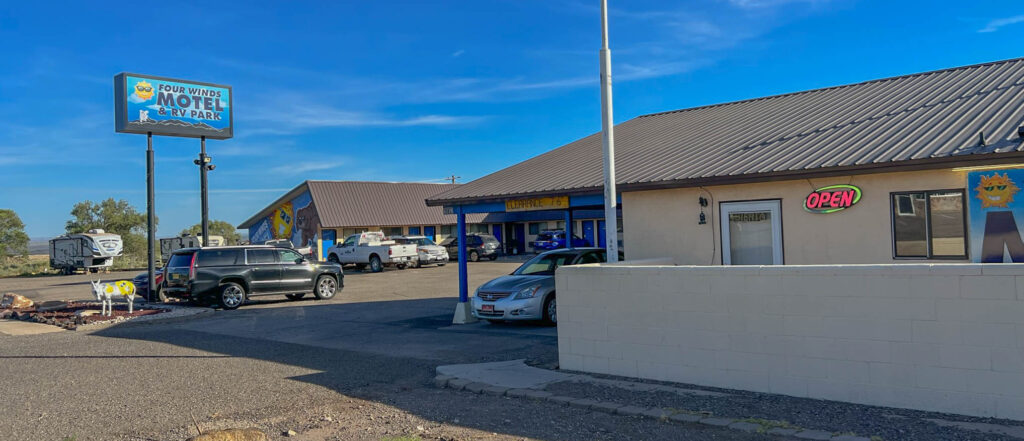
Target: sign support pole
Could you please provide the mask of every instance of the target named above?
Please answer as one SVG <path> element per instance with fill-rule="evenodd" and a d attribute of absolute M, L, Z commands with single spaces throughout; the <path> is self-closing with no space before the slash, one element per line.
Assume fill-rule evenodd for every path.
<path fill-rule="evenodd" d="M 603 143 L 604 151 L 604 206 L 606 226 L 605 234 L 607 262 L 613 263 L 618 261 L 618 241 L 617 196 L 615 172 L 614 143 L 614 128 L 612 106 L 611 59 L 608 38 L 607 11 L 607 0 L 601 0 L 602 47 L 600 51 L 600 69 L 602 108 Z"/>
<path fill-rule="evenodd" d="M 209 225 L 208 198 L 208 164 L 209 160 L 206 154 L 206 136 L 201 136 L 201 152 L 199 158 L 200 175 L 201 197 L 201 223 L 202 245 L 205 247 L 209 246 L 209 233 L 208 229 Z"/>
<path fill-rule="evenodd" d="M 146 300 L 151 302 L 156 300 L 155 293 L 156 289 L 155 278 L 155 249 L 156 245 L 155 234 L 155 207 L 154 153 L 152 139 L 152 132 L 147 132 L 147 222 L 148 256 L 148 279 L 149 287 Z"/>

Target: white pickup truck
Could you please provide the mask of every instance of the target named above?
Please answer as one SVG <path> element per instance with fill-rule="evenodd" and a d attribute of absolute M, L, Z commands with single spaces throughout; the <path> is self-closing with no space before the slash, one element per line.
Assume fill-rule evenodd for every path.
<path fill-rule="evenodd" d="M 328 261 L 341 264 L 353 264 L 360 270 L 368 266 L 372 272 L 381 272 L 386 265 L 392 265 L 399 269 L 404 269 L 418 260 L 416 245 L 400 245 L 390 240 L 386 240 L 385 235 L 378 231 L 350 235 L 341 243 L 332 247 L 327 250 Z"/>

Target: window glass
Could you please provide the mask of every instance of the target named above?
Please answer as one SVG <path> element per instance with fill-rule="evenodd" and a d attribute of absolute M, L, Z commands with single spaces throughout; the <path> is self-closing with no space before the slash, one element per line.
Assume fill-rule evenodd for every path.
<path fill-rule="evenodd" d="M 966 247 L 963 200 L 963 192 L 957 191 L 953 192 L 932 192 L 928 194 L 929 210 L 929 226 L 931 246 L 931 255 L 936 256 L 964 256 Z"/>
<path fill-rule="evenodd" d="M 482 239 L 478 236 L 467 236 L 467 242 L 468 246 L 478 246 L 482 244 L 483 243 Z"/>
<path fill-rule="evenodd" d="M 276 252 L 272 249 L 252 249 L 246 250 L 247 256 L 247 260 L 249 264 L 259 264 L 276 263 Z"/>
<path fill-rule="evenodd" d="M 191 265 L 193 253 L 186 253 L 184 254 L 172 254 L 167 265 L 169 268 L 190 267 Z"/>
<path fill-rule="evenodd" d="M 402 227 L 389 227 L 387 228 L 383 228 L 383 233 L 384 231 L 385 236 L 393 236 L 402 235 L 403 231 Z"/>
<path fill-rule="evenodd" d="M 488 233 L 488 225 L 484 224 L 472 224 L 468 226 L 467 233 Z"/>
<path fill-rule="evenodd" d="M 350 247 L 355 246 L 358 240 L 359 236 L 358 235 L 354 235 L 346 238 L 342 245 L 344 247 Z"/>
<path fill-rule="evenodd" d="M 303 258 L 300 254 L 292 250 L 277 249 L 278 254 L 279 262 L 287 264 L 291 263 L 292 264 L 297 263 L 298 260 Z"/>
<path fill-rule="evenodd" d="M 572 261 L 577 256 L 572 253 L 553 253 L 538 256 L 525 263 L 512 274 L 517 275 L 553 275 L 557 267 L 564 265 Z"/>
<path fill-rule="evenodd" d="M 899 257 L 931 258 L 936 257 L 966 257 L 966 227 L 964 219 L 964 192 L 960 190 L 953 191 L 936 191 L 897 193 L 892 194 L 894 256 Z"/>
<path fill-rule="evenodd" d="M 587 252 L 581 257 L 578 263 L 579 264 L 600 263 L 605 261 L 604 257 L 603 252 Z"/>
<path fill-rule="evenodd" d="M 451 236 L 455 235 L 456 231 L 456 226 L 450 225 L 444 225 L 442 226 L 441 227 L 441 234 L 447 236 Z"/>
<path fill-rule="evenodd" d="M 529 234 L 536 235 L 545 230 L 547 230 L 547 222 L 541 222 L 539 223 L 529 223 Z"/>
<path fill-rule="evenodd" d="M 240 264 L 241 257 L 241 253 L 239 249 L 221 250 L 208 249 L 199 252 L 196 261 L 196 265 L 204 267 L 219 266 L 227 266 Z"/>
<path fill-rule="evenodd" d="M 924 192 L 894 195 L 893 203 L 894 208 L 893 231 L 895 246 L 895 254 L 899 257 L 927 257 L 926 195 Z"/>

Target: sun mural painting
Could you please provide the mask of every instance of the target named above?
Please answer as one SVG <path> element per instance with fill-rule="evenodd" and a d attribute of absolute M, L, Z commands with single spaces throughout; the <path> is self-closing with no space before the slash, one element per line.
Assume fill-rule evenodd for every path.
<path fill-rule="evenodd" d="M 981 176 L 979 185 L 975 189 L 977 192 L 976 196 L 981 202 L 981 208 L 1008 208 L 1008 204 L 1014 201 L 1014 195 L 1021 189 L 1009 178 L 1008 174 L 999 175 L 999 173 L 995 173 L 990 176 Z"/>

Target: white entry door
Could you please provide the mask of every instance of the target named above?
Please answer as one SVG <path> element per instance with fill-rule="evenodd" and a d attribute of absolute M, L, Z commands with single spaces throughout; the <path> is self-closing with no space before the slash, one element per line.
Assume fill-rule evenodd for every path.
<path fill-rule="evenodd" d="M 721 233 L 723 265 L 783 265 L 781 213 L 780 201 L 755 201 L 753 202 L 737 202 L 721 203 Z"/>

